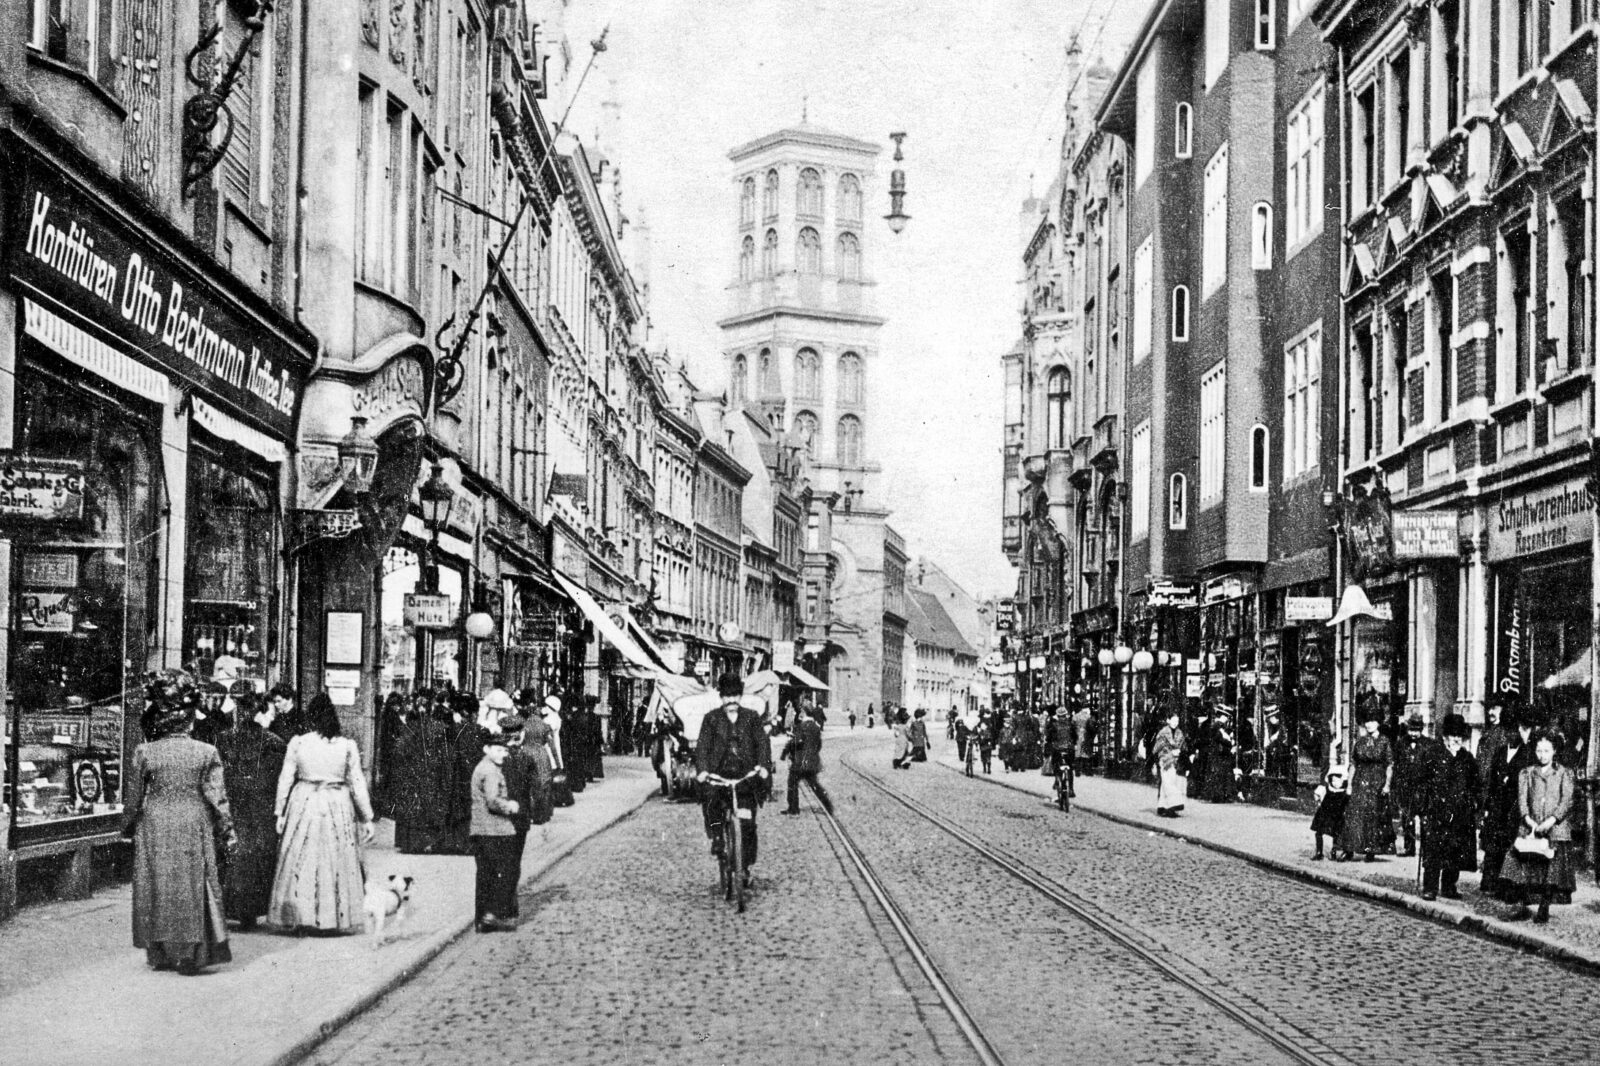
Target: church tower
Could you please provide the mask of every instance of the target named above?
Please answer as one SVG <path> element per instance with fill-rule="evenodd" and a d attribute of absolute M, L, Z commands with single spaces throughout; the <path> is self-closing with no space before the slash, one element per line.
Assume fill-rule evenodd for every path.
<path fill-rule="evenodd" d="M 809 441 L 812 482 L 819 494 L 836 493 L 863 501 L 875 498 L 880 467 L 873 460 L 873 371 L 882 319 L 875 315 L 865 207 L 870 198 L 877 145 L 802 123 L 744 144 L 731 152 L 735 212 L 729 251 L 736 268 L 729 290 L 729 315 L 720 321 L 731 402 L 757 404 L 775 423 Z"/>

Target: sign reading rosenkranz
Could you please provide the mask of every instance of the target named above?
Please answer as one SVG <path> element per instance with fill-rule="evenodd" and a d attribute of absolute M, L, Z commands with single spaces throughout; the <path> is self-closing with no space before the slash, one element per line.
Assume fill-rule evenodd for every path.
<path fill-rule="evenodd" d="M 223 299 L 209 280 L 159 247 L 153 239 L 121 220 L 44 164 L 29 158 L 20 170 L 13 240 L 8 243 L 7 270 L 27 288 L 109 332 L 168 371 L 244 411 L 283 436 L 289 436 L 310 359 L 273 335 L 269 329 Z"/>
<path fill-rule="evenodd" d="M 1573 479 L 1529 490 L 1505 494 L 1493 507 L 1485 556 L 1491 560 L 1505 559 L 1568 546 L 1588 546 L 1593 522 L 1592 506 L 1584 478 Z"/>
<path fill-rule="evenodd" d="M 0 459 L 0 520 L 75 521 L 82 518 L 84 501 L 84 464 L 80 461 L 22 456 L 6 456 Z"/>

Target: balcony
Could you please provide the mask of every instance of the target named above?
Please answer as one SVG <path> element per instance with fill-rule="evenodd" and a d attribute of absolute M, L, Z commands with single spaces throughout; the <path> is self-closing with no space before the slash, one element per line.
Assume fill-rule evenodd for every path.
<path fill-rule="evenodd" d="M 1068 478 L 1073 487 L 1081 491 L 1087 490 L 1093 483 L 1093 468 L 1090 461 L 1091 449 L 1094 442 L 1092 437 L 1084 435 L 1073 441 L 1071 448 L 1071 471 Z"/>
<path fill-rule="evenodd" d="M 1022 517 L 1018 515 L 1008 515 L 1003 517 L 1002 538 L 1002 550 L 1008 554 L 1020 552 L 1022 544 Z"/>
<path fill-rule="evenodd" d="M 1117 429 L 1119 420 L 1115 414 L 1107 414 L 1096 421 L 1094 425 L 1093 452 L 1090 462 L 1093 467 L 1104 474 L 1115 474 L 1118 464 L 1118 447 L 1120 442 Z"/>

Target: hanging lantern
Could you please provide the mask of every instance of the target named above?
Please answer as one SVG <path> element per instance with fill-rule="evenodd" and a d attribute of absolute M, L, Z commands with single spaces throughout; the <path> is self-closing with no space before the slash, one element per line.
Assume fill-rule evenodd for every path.
<path fill-rule="evenodd" d="M 468 636 L 474 639 L 481 640 L 488 639 L 494 633 L 494 620 L 492 615 L 485 611 L 475 610 L 466 617 L 465 624 L 465 629 Z"/>
<path fill-rule="evenodd" d="M 1141 650 L 1132 654 L 1131 665 L 1133 670 L 1142 673 L 1148 672 L 1155 664 L 1155 657 L 1149 650 Z"/>
<path fill-rule="evenodd" d="M 904 170 L 897 166 L 891 171 L 890 186 L 891 212 L 884 216 L 894 234 L 900 234 L 911 217 L 904 212 L 904 199 L 906 194 Z M 906 135 L 903 131 L 889 134 L 895 145 L 895 152 L 893 158 L 896 163 L 903 161 L 902 143 Z"/>
<path fill-rule="evenodd" d="M 1116 663 L 1120 665 L 1127 665 L 1133 657 L 1133 650 L 1126 645 L 1118 645 L 1114 650 L 1113 655 Z"/>
<path fill-rule="evenodd" d="M 1108 648 L 1101 648 L 1097 654 L 1097 660 L 1102 667 L 1109 667 L 1114 663 L 1115 659 L 1112 650 Z"/>

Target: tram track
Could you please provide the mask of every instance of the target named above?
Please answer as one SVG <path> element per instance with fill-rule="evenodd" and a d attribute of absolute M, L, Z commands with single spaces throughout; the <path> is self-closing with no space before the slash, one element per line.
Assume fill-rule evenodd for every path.
<path fill-rule="evenodd" d="M 1352 1066 L 1352 1061 L 1269 1012 L 1259 1004 L 1219 988 L 1215 976 L 1194 965 L 1129 924 L 1108 913 L 1049 876 L 952 819 L 932 811 L 844 757 L 839 764 L 867 784 L 984 859 L 991 866 L 1015 880 L 1214 1008 L 1217 1012 L 1304 1066 Z M 839 819 L 818 807 L 843 848 L 960 1029 L 986 1064 L 1003 1062 L 973 1016 L 941 972 L 933 956 Z"/>

